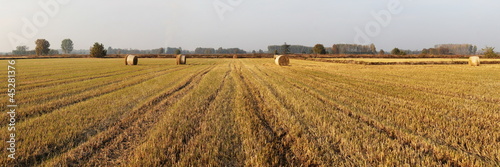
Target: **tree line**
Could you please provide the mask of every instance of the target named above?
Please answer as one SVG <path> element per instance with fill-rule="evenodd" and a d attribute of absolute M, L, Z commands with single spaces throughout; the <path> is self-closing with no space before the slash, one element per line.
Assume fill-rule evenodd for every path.
<path fill-rule="evenodd" d="M 25 45 L 21 46 L 17 46 L 15 50 L 11 51 L 13 55 L 34 55 L 36 54 L 37 56 L 44 55 L 55 55 L 59 54 L 59 50 L 50 49 L 50 42 L 44 39 L 37 39 L 35 42 L 36 46 L 34 50 L 29 50 L 29 47 Z M 73 52 L 73 42 L 69 39 L 64 39 L 61 43 L 61 48 L 64 54 L 69 54 L 72 50 Z"/>
<path fill-rule="evenodd" d="M 246 54 L 247 52 L 239 48 L 225 48 L 219 47 L 217 50 L 213 48 L 205 48 L 199 47 L 194 50 L 194 54 Z"/>
<path fill-rule="evenodd" d="M 334 44 L 332 47 L 328 48 L 321 44 L 317 44 L 313 47 L 311 47 L 300 45 L 290 45 L 285 43 L 282 45 L 269 45 L 267 53 L 282 54 L 382 54 L 380 55 L 386 54 L 384 50 L 377 51 L 376 46 L 373 44 L 368 45 L 348 44 Z M 107 54 L 246 54 L 247 52 L 239 48 L 225 48 L 219 47 L 218 49 L 212 48 L 206 48 L 198 47 L 193 52 L 180 48 L 171 47 L 146 50 L 132 49 L 124 49 L 108 47 L 107 51 L 104 49 L 104 45 L 96 42 L 88 51 L 94 57 L 100 57 Z M 397 48 L 391 50 L 390 54 L 396 55 L 417 54 L 446 55 L 473 55 L 477 54 L 477 46 L 470 44 L 439 44 L 432 48 L 425 48 L 420 51 L 404 50 Z M 59 54 L 59 50 L 50 49 L 50 42 L 44 39 L 39 39 L 35 41 L 36 46 L 34 50 L 30 50 L 26 45 L 18 46 L 12 52 L 13 55 L 55 55 Z M 74 45 L 72 39 L 64 39 L 61 43 L 61 51 L 65 54 L 70 54 L 73 50 Z M 487 57 L 498 57 L 493 47 L 487 47 L 482 49 Z M 258 53 L 263 53 L 265 52 L 259 49 Z M 258 52 L 254 50 L 251 53 L 255 54 Z"/>

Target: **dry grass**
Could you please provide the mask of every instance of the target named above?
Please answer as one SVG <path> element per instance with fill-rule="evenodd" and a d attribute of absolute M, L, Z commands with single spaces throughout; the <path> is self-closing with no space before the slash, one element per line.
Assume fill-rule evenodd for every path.
<path fill-rule="evenodd" d="M 124 59 L 104 59 L 98 62 L 86 59 L 20 60 L 17 67 L 23 72 L 19 74 L 19 115 L 16 123 L 18 144 L 17 160 L 6 159 L 6 151 L 0 152 L 0 163 L 6 166 L 245 166 L 500 166 L 500 129 L 498 112 L 500 108 L 500 76 L 491 74 L 500 73 L 500 66 L 487 64 L 473 70 L 466 65 L 377 66 L 352 65 L 296 60 L 291 67 L 281 68 L 267 59 L 230 59 L 192 59 L 193 66 L 179 66 L 164 59 L 141 59 L 141 65 L 134 69 L 114 65 Z M 0 136 L 8 136 L 7 131 L 0 131 Z M 7 143 L 0 141 L 0 147 L 5 148 Z"/>

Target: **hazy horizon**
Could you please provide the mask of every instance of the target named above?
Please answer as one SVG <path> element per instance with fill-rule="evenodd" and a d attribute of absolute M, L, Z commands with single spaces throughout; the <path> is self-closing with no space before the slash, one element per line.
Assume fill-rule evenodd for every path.
<path fill-rule="evenodd" d="M 290 44 L 312 46 L 319 43 L 328 47 L 340 43 L 358 43 L 363 42 L 374 43 L 378 49 L 390 50 L 395 47 L 414 50 L 432 47 L 436 44 L 470 44 L 477 45 L 479 49 L 489 46 L 500 48 L 500 39 L 494 36 L 500 33 L 500 22 L 495 20 L 500 17 L 500 2 L 491 0 L 444 0 L 440 1 L 422 0 L 385 0 L 381 1 L 359 0 L 355 1 L 323 0 L 313 1 L 291 0 L 286 1 L 282 0 L 212 0 L 208 1 L 180 0 L 161 2 L 152 0 L 140 1 L 120 1 L 116 0 L 100 1 L 95 0 L 83 1 L 60 0 L 16 1 L 0 0 L 0 20 L 3 24 L 1 29 L 0 52 L 11 52 L 18 44 L 27 45 L 32 51 L 35 39 L 47 39 L 51 45 L 50 49 L 60 49 L 62 39 L 70 38 L 74 43 L 75 50 L 89 48 L 95 42 L 103 43 L 105 47 L 141 49 L 154 49 L 162 47 L 179 47 L 193 51 L 196 47 L 225 48 L 237 47 L 248 51 L 261 49 L 266 51 L 268 45 Z"/>

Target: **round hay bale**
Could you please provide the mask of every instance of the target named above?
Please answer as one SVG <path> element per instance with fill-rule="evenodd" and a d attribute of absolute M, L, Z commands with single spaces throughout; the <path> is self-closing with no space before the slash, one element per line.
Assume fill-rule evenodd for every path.
<path fill-rule="evenodd" d="M 178 65 L 182 64 L 186 64 L 186 56 L 184 55 L 177 55 L 176 58 L 176 64 Z"/>
<path fill-rule="evenodd" d="M 233 59 L 237 59 L 239 57 L 237 55 L 233 55 Z"/>
<path fill-rule="evenodd" d="M 273 59 L 274 58 L 275 60 L 278 56 L 282 56 L 280 55 L 274 55 Z"/>
<path fill-rule="evenodd" d="M 480 58 L 477 56 L 471 56 L 473 57 L 469 57 L 469 65 L 472 66 L 480 66 Z"/>
<path fill-rule="evenodd" d="M 275 63 L 280 66 L 288 66 L 289 64 L 289 60 L 288 56 L 282 55 L 280 55 L 275 58 Z"/>
<path fill-rule="evenodd" d="M 134 55 L 128 55 L 125 59 L 125 65 L 137 65 L 138 63 L 138 57 Z"/>

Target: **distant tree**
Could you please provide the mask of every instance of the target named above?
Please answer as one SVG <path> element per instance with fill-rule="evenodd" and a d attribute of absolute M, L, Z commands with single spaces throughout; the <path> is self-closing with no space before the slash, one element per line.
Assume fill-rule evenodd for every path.
<path fill-rule="evenodd" d="M 283 52 L 280 52 L 284 55 L 291 53 L 290 52 L 290 46 L 292 45 L 289 45 L 285 42 L 281 47 L 281 51 Z"/>
<path fill-rule="evenodd" d="M 210 50 L 209 51 L 208 49 L 204 51 L 204 54 L 212 54 Z"/>
<path fill-rule="evenodd" d="M 376 54 L 377 53 L 375 45 L 372 43 L 370 46 L 370 51 L 373 53 L 371 54 Z"/>
<path fill-rule="evenodd" d="M 162 47 L 158 49 L 158 54 L 164 54 L 165 52 L 165 48 Z"/>
<path fill-rule="evenodd" d="M 391 52 L 392 55 L 399 55 L 401 51 L 400 52 L 399 48 L 394 48 Z"/>
<path fill-rule="evenodd" d="M 481 50 L 485 51 L 484 52 L 484 56 L 487 58 L 494 58 L 499 57 L 499 55 L 495 53 L 494 49 L 496 48 L 493 47 L 487 47 Z"/>
<path fill-rule="evenodd" d="M 438 49 L 438 54 L 443 55 L 445 55 L 450 54 L 450 50 L 448 48 L 444 47 L 440 47 L 436 49 Z"/>
<path fill-rule="evenodd" d="M 216 54 L 223 54 L 224 53 L 224 49 L 221 47 L 220 47 L 216 50 Z"/>
<path fill-rule="evenodd" d="M 93 57 L 98 58 L 102 58 L 106 56 L 107 52 L 104 48 L 104 45 L 102 43 L 100 44 L 97 42 L 95 42 L 95 43 L 91 49 L 90 50 L 90 56 Z"/>
<path fill-rule="evenodd" d="M 429 54 L 429 50 L 424 48 L 421 52 L 421 54 L 425 55 L 428 54 Z"/>
<path fill-rule="evenodd" d="M 379 53 L 381 55 L 385 55 L 385 52 L 382 48 Z"/>
<path fill-rule="evenodd" d="M 73 41 L 70 39 L 64 39 L 61 44 L 61 48 L 64 54 L 68 54 L 72 52 L 73 50 Z"/>
<path fill-rule="evenodd" d="M 391 52 L 391 54 L 396 55 L 406 55 L 406 52 L 402 51 L 398 48 L 394 48 Z"/>
<path fill-rule="evenodd" d="M 58 55 L 59 53 L 59 51 L 57 50 L 50 49 L 49 53 L 47 54 L 52 55 Z"/>
<path fill-rule="evenodd" d="M 254 54 L 256 54 L 256 51 L 254 50 L 251 52 Z"/>
<path fill-rule="evenodd" d="M 472 53 L 475 55 L 477 51 L 477 46 L 473 46 Z"/>
<path fill-rule="evenodd" d="M 29 47 L 28 47 L 24 45 L 22 46 L 17 46 L 15 51 L 14 49 L 12 52 L 13 55 L 26 55 L 28 53 Z"/>
<path fill-rule="evenodd" d="M 338 45 L 333 45 L 332 48 L 332 54 L 339 54 L 340 53 L 339 50 Z"/>
<path fill-rule="evenodd" d="M 278 50 L 274 50 L 274 55 L 278 55 Z"/>
<path fill-rule="evenodd" d="M 109 46 L 107 50 L 107 54 L 115 54 L 116 51 L 110 46 Z"/>
<path fill-rule="evenodd" d="M 429 53 L 429 54 L 434 55 L 438 55 L 439 53 L 438 49 L 434 48 L 430 48 L 428 49 Z"/>
<path fill-rule="evenodd" d="M 38 39 L 35 41 L 36 45 L 35 51 L 37 55 L 38 56 L 43 55 L 47 55 L 49 53 L 50 49 L 49 50 L 50 44 L 47 40 L 43 39 Z"/>
<path fill-rule="evenodd" d="M 235 48 L 234 50 L 233 48 L 233 54 L 237 54 L 241 51 L 240 50 L 239 48 Z"/>
<path fill-rule="evenodd" d="M 259 53 L 262 54 L 265 52 L 261 49 L 259 49 Z"/>
<path fill-rule="evenodd" d="M 174 53 L 176 55 L 177 55 L 181 54 L 181 50 L 180 49 L 176 49 Z"/>
<path fill-rule="evenodd" d="M 326 54 L 326 51 L 323 45 L 321 44 L 316 44 L 313 48 L 313 53 L 316 54 Z"/>

